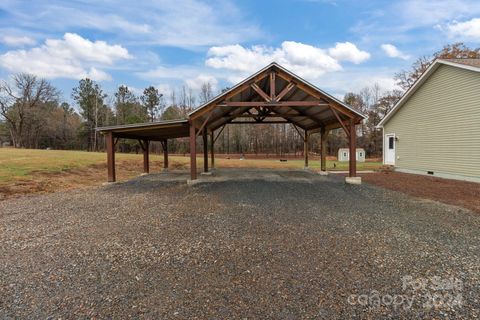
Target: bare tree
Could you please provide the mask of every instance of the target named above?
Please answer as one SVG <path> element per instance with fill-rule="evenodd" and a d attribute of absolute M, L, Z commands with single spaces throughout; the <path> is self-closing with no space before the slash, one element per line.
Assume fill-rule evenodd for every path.
<path fill-rule="evenodd" d="M 213 91 L 212 86 L 210 82 L 205 82 L 201 84 L 200 99 L 200 103 L 202 104 L 206 103 L 212 99 L 213 97 Z"/>
<path fill-rule="evenodd" d="M 41 107 L 49 103 L 57 100 L 59 95 L 59 91 L 44 79 L 39 79 L 33 75 L 24 73 L 20 73 L 12 76 L 13 84 L 3 81 L 0 85 L 0 113 L 8 125 L 12 141 L 15 147 L 24 147 L 23 135 L 25 129 L 29 124 L 28 122 L 32 115 L 39 112 Z"/>
<path fill-rule="evenodd" d="M 410 70 L 403 70 L 395 74 L 394 78 L 399 86 L 404 90 L 408 90 L 431 64 L 436 59 L 448 59 L 471 58 L 480 58 L 480 48 L 475 48 L 473 49 L 468 47 L 463 43 L 459 42 L 444 46 L 441 50 L 436 52 L 431 56 L 422 56 L 415 61 Z"/>

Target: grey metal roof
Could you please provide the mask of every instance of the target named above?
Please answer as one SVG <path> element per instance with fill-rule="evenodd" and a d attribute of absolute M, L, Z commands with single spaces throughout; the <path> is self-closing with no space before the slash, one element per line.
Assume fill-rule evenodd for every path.
<path fill-rule="evenodd" d="M 115 136 L 120 138 L 135 139 L 161 140 L 174 138 L 189 137 L 189 122 L 185 118 L 180 120 L 171 120 L 143 123 L 111 126 L 95 128 L 97 131 L 103 133 L 111 132 L 115 134 Z"/>
<path fill-rule="evenodd" d="M 180 124 L 184 123 L 188 124 L 188 120 L 186 119 L 179 119 L 175 120 L 166 120 L 144 123 L 138 123 L 132 124 L 118 125 L 112 126 L 98 127 L 97 126 L 96 131 L 101 132 L 109 131 L 113 131 L 125 129 L 138 128 L 160 127 L 161 127 L 165 125 L 176 124 Z"/>

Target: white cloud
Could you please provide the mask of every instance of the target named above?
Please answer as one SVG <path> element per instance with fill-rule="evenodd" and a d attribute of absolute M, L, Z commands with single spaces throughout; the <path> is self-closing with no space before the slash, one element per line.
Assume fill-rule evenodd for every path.
<path fill-rule="evenodd" d="M 339 61 L 349 61 L 358 64 L 367 60 L 370 58 L 370 54 L 368 52 L 359 50 L 353 43 L 347 42 L 342 43 L 336 43 L 336 47 L 328 49 L 328 51 L 331 56 Z"/>
<path fill-rule="evenodd" d="M 30 45 L 34 45 L 36 42 L 33 38 L 25 36 L 17 36 L 5 35 L 0 37 L 0 42 L 5 44 L 9 46 L 19 46 Z"/>
<path fill-rule="evenodd" d="M 474 15 L 480 13 L 480 3 L 476 0 L 424 0 L 420 1 L 416 0 L 408 0 L 394 3 L 391 13 L 394 12 L 406 27 L 413 28 L 421 26 L 430 26 L 460 17 L 465 16 Z"/>
<path fill-rule="evenodd" d="M 480 0 L 395 0 L 393 1 L 383 1 L 374 6 L 365 6 L 365 10 L 359 13 L 357 21 L 352 21 L 353 25 L 350 30 L 361 40 L 364 45 L 376 46 L 382 43 L 399 43 L 416 47 L 425 54 L 425 50 L 435 50 L 444 45 L 445 41 L 433 27 L 437 25 L 443 25 L 453 20 L 461 21 L 480 16 Z M 417 43 L 422 43 L 421 47 L 416 46 Z"/>
<path fill-rule="evenodd" d="M 360 63 L 370 56 L 367 52 L 361 51 L 353 44 L 348 42 L 344 43 L 337 43 L 336 47 L 325 50 L 321 48 L 297 42 L 289 41 L 284 41 L 279 48 L 274 48 L 263 46 L 254 46 L 250 48 L 246 48 L 240 45 L 219 46 L 210 48 L 206 62 L 207 66 L 217 69 L 226 69 L 236 71 L 243 75 L 257 71 L 271 62 L 275 61 L 282 65 L 286 68 L 304 77 L 311 79 L 315 79 L 328 72 L 340 71 L 342 67 L 338 61 L 347 60 L 356 63 Z"/>
<path fill-rule="evenodd" d="M 411 57 L 409 55 L 405 54 L 398 49 L 398 48 L 391 44 L 382 44 L 381 47 L 388 57 L 394 58 L 398 58 L 402 59 L 407 60 Z"/>
<path fill-rule="evenodd" d="M 171 85 L 167 83 L 160 83 L 162 84 L 157 84 L 155 87 L 158 89 L 159 93 L 166 97 L 171 93 L 173 89 Z"/>
<path fill-rule="evenodd" d="M 211 86 L 213 91 L 216 91 L 218 86 L 218 81 L 214 76 L 201 74 L 200 75 L 192 79 L 187 79 L 185 82 L 188 87 L 194 90 L 200 90 L 203 84 L 206 83 L 210 83 Z"/>
<path fill-rule="evenodd" d="M 118 39 L 131 43 L 164 45 L 188 48 L 217 45 L 247 41 L 261 38 L 263 33 L 256 23 L 244 15 L 233 0 L 211 1 L 194 0 L 158 1 L 139 0 L 135 1 L 103 1 L 89 0 L 75 1 L 53 0 L 43 0 L 29 1 L 27 10 L 25 3 L 17 1 L 2 0 L 0 8 L 9 14 L 4 21 L 25 28 L 34 29 L 40 32 L 61 32 L 65 30 L 88 29 L 112 34 Z"/>
<path fill-rule="evenodd" d="M 156 68 L 145 72 L 137 73 L 141 78 L 150 79 L 171 79 L 184 80 L 184 79 L 197 77 L 201 72 L 201 70 L 194 66 L 188 66 L 180 65 L 172 67 L 166 66 L 159 66 Z"/>
<path fill-rule="evenodd" d="M 49 78 L 62 78 L 79 79 L 87 77 L 97 80 L 109 80 L 110 76 L 99 68 L 112 66 L 115 61 L 132 58 L 128 50 L 119 45 L 110 45 L 103 41 L 97 41 L 93 42 L 76 34 L 70 33 L 66 33 L 62 39 L 47 39 L 42 46 L 33 48 L 28 50 L 21 50 L 9 51 L 0 56 L 0 66 L 12 72 L 25 72 L 35 74 L 42 77 Z"/>
<path fill-rule="evenodd" d="M 316 82 L 326 74 L 336 74 L 336 71 L 342 71 L 340 60 L 347 60 L 358 63 L 365 60 L 368 53 L 361 51 L 354 45 L 349 43 L 345 46 L 337 44 L 334 48 L 325 49 L 293 41 L 285 41 L 277 48 L 261 46 L 244 47 L 240 45 L 232 45 L 211 47 L 208 51 L 204 66 L 195 65 L 191 66 L 180 65 L 176 66 L 169 66 L 161 65 L 154 69 L 136 74 L 142 78 L 152 80 L 171 80 L 186 84 L 194 90 L 198 90 L 203 82 L 209 82 L 217 89 L 226 82 L 231 83 L 236 83 L 274 61 L 302 77 Z M 332 57 L 328 52 L 332 49 L 337 58 Z"/>
<path fill-rule="evenodd" d="M 446 31 L 449 37 L 455 39 L 460 39 L 470 41 L 480 41 L 480 18 L 474 18 L 468 21 L 460 22 L 454 21 L 448 24 L 444 27 L 440 27 L 441 29 Z"/>
<path fill-rule="evenodd" d="M 183 83 L 193 90 L 200 90 L 202 83 L 210 82 L 214 91 L 217 90 L 219 82 L 218 78 L 226 78 L 220 72 L 216 72 L 216 70 L 207 70 L 203 67 L 193 66 L 176 66 L 172 67 L 164 66 L 160 66 L 155 69 L 137 74 L 142 78 L 153 80 L 161 79 L 166 80 L 176 80 L 179 84 Z M 170 85 L 162 84 L 156 87 L 163 93 L 172 91 L 172 87 Z"/>
<path fill-rule="evenodd" d="M 360 92 L 363 88 L 372 86 L 377 83 L 383 90 L 388 90 L 399 89 L 392 77 L 391 71 L 389 68 L 377 67 L 360 67 L 362 68 L 357 68 L 345 70 L 345 72 L 337 73 L 331 73 L 326 75 L 317 81 L 314 82 L 317 86 L 338 97 L 338 96 L 342 98 L 348 92 Z"/>

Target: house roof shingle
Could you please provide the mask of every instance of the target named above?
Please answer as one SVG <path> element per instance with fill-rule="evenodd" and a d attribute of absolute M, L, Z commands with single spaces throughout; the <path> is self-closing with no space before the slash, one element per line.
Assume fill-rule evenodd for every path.
<path fill-rule="evenodd" d="M 468 58 L 464 58 L 460 59 L 441 59 L 443 60 L 455 63 L 471 66 L 480 68 L 480 59 Z"/>

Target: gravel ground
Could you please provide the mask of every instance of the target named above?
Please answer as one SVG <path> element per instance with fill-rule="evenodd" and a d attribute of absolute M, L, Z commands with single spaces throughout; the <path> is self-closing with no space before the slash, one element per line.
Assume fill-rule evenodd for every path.
<path fill-rule="evenodd" d="M 222 172 L 217 174 L 217 182 L 186 186 L 186 174 L 161 174 L 144 176 L 121 184 L 5 201 L 0 203 L 0 318 L 136 318 L 193 319 L 267 318 L 288 319 L 311 318 L 480 318 L 480 215 L 461 208 L 413 198 L 397 192 L 366 185 L 358 186 L 346 185 L 340 177 L 325 177 L 302 171 L 253 171 L 229 172 L 231 179 L 222 178 Z M 435 297 L 434 305 L 428 304 Z"/>

